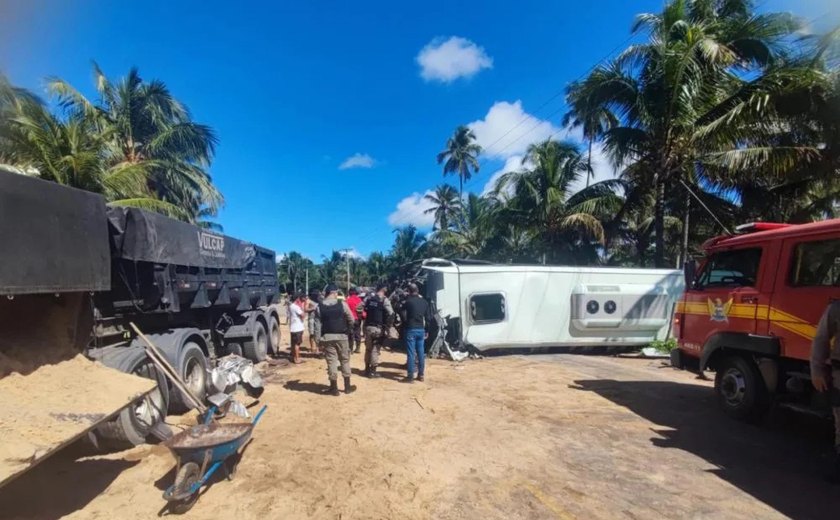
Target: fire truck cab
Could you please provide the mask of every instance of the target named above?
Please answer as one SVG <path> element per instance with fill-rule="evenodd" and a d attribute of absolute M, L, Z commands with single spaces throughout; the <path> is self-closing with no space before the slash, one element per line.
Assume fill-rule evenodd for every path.
<path fill-rule="evenodd" d="M 679 346 L 670 356 L 674 367 L 715 372 L 715 389 L 720 405 L 727 414 L 738 419 L 758 419 L 773 402 L 791 408 L 819 413 L 828 407 L 811 388 L 808 359 L 817 323 L 828 304 L 840 297 L 840 218 L 813 223 L 794 225 L 771 223 L 756 223 L 738 227 L 737 234 L 713 238 L 703 245 L 705 256 L 697 269 L 695 261 L 685 265 L 686 290 L 675 309 L 673 330 Z"/>

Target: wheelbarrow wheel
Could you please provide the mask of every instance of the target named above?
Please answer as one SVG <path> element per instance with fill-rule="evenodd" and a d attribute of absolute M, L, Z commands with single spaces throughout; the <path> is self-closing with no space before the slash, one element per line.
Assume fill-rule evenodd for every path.
<path fill-rule="evenodd" d="M 181 466 L 176 476 L 173 495 L 176 496 L 185 496 L 170 503 L 170 512 L 177 514 L 181 514 L 185 513 L 191 509 L 195 503 L 198 497 L 198 490 L 190 494 L 190 490 L 201 478 L 199 465 L 194 462 L 187 462 Z"/>

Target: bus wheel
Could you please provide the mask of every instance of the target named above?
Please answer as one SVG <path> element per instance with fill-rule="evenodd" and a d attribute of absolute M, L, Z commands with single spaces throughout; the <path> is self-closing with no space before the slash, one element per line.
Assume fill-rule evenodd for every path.
<path fill-rule="evenodd" d="M 755 363 L 741 356 L 731 356 L 724 359 L 716 368 L 715 389 L 720 406 L 727 415 L 738 420 L 753 421 L 759 420 L 767 409 L 768 405 L 768 393 L 763 379 Z"/>

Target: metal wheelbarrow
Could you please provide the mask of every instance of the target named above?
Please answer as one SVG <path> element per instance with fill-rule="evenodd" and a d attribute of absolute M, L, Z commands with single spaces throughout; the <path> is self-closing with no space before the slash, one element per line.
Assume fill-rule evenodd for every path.
<path fill-rule="evenodd" d="M 173 454 L 177 461 L 175 482 L 163 494 L 163 498 L 168 501 L 169 511 L 180 514 L 190 510 L 198 498 L 200 489 L 218 469 L 223 467 L 228 479 L 233 479 L 240 456 L 239 450 L 251 437 L 253 429 L 268 406 L 263 406 L 251 423 L 223 424 L 213 421 L 214 413 L 213 407 L 207 411 L 205 422 L 179 433 L 163 443 Z"/>

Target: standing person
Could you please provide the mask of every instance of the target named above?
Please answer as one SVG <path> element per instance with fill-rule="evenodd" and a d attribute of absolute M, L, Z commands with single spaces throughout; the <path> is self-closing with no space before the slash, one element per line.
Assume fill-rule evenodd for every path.
<path fill-rule="evenodd" d="M 320 345 L 326 359 L 328 375 L 330 383 L 330 393 L 335 396 L 339 395 L 337 380 L 339 363 L 344 379 L 344 389 L 347 394 L 352 393 L 356 388 L 350 384 L 351 371 L 348 338 L 348 334 L 352 327 L 354 322 L 352 314 L 346 303 L 338 300 L 337 295 L 337 287 L 331 283 L 325 290 L 326 295 L 315 311 L 316 320 L 320 323 L 321 338 Z"/>
<path fill-rule="evenodd" d="M 812 345 L 810 364 L 812 384 L 818 392 L 829 392 L 834 417 L 835 435 L 835 450 L 832 470 L 827 480 L 835 484 L 840 484 L 840 333 L 840 301 L 835 301 L 828 305 L 820 320 Z"/>
<path fill-rule="evenodd" d="M 428 336 L 428 328 L 432 318 L 430 305 L 419 293 L 419 287 L 412 282 L 408 287 L 408 296 L 403 305 L 405 338 L 407 351 L 407 376 L 404 382 L 413 383 L 414 379 L 415 359 L 416 357 L 417 380 L 423 382 L 425 367 L 425 340 Z"/>
<path fill-rule="evenodd" d="M 288 320 L 290 328 L 290 357 L 292 362 L 296 364 L 301 363 L 300 354 L 300 348 L 302 343 L 303 333 L 305 329 L 304 323 L 305 311 L 304 313 L 305 301 L 305 296 L 300 293 L 295 296 L 294 300 L 289 303 L 288 310 Z"/>
<path fill-rule="evenodd" d="M 390 301 L 386 296 L 386 289 L 384 285 L 376 287 L 376 292 L 369 295 L 357 308 L 357 314 L 364 313 L 365 317 L 365 376 L 371 378 L 381 377 L 376 372 L 379 362 L 379 356 L 382 343 L 386 337 L 394 316 L 393 308 Z"/>
<path fill-rule="evenodd" d="M 361 333 L 361 320 L 362 316 L 357 309 L 362 304 L 362 300 L 358 295 L 358 289 L 354 287 L 349 290 L 349 296 L 346 301 L 347 304 L 354 318 L 354 324 L 348 337 L 349 342 L 349 346 L 351 353 L 360 353 Z"/>
<path fill-rule="evenodd" d="M 309 351 L 315 353 L 319 353 L 319 349 L 318 345 L 320 341 L 320 324 L 315 318 L 315 311 L 318 305 L 321 301 L 321 296 L 320 291 L 314 289 L 309 292 L 309 300 L 307 301 L 305 309 L 308 315 Z"/>

